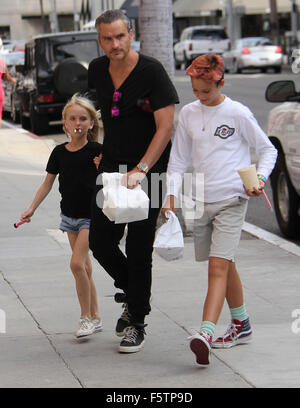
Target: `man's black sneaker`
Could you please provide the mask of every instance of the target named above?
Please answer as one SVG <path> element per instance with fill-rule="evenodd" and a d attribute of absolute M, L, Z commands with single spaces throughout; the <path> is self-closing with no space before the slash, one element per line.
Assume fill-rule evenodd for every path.
<path fill-rule="evenodd" d="M 126 329 L 129 325 L 130 327 L 130 315 L 128 309 L 128 305 L 129 304 L 125 303 L 121 306 L 125 309 L 124 310 L 120 318 L 118 319 L 116 327 L 115 332 L 118 337 L 123 337 L 124 335 L 124 329 Z"/>
<path fill-rule="evenodd" d="M 138 326 L 131 325 L 124 330 L 124 337 L 121 342 L 119 348 L 119 352 L 122 353 L 132 353 L 137 352 L 143 347 L 144 341 L 144 334 L 146 334 L 144 328 L 146 325 L 142 324 L 140 325 L 136 325 Z"/>

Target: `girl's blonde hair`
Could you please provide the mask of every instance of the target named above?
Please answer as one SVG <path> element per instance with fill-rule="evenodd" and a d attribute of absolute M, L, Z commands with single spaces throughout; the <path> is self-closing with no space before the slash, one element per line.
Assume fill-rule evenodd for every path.
<path fill-rule="evenodd" d="M 85 109 L 89 113 L 90 117 L 94 122 L 93 128 L 89 130 L 87 135 L 87 139 L 94 142 L 98 141 L 100 129 L 100 112 L 96 110 L 92 102 L 85 96 L 83 96 L 76 92 L 71 98 L 64 107 L 62 114 L 62 119 L 66 121 L 66 114 L 68 109 L 76 105 L 78 105 Z"/>

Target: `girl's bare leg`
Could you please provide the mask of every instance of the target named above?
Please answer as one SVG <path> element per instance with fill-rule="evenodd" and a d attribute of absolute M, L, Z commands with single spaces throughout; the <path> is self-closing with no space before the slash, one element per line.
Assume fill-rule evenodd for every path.
<path fill-rule="evenodd" d="M 101 320 L 101 318 L 99 312 L 97 294 L 95 285 L 94 281 L 92 277 L 92 266 L 90 258 L 88 253 L 86 261 L 86 269 L 90 282 L 91 300 L 90 313 L 91 317 L 95 317 L 99 320 Z"/>
<path fill-rule="evenodd" d="M 70 267 L 74 276 L 76 283 L 76 288 L 77 294 L 81 309 L 81 317 L 86 316 L 91 318 L 91 285 L 89 276 L 86 267 L 89 248 L 88 241 L 88 237 L 89 229 L 82 229 L 77 235 L 72 233 L 68 232 L 68 236 L 72 251 L 72 255 L 70 263 Z"/>

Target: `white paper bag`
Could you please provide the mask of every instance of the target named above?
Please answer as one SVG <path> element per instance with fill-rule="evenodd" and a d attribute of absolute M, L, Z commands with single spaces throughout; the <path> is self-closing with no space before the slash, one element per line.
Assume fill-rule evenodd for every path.
<path fill-rule="evenodd" d="M 171 211 L 167 211 L 166 215 L 168 218 L 167 222 L 162 225 L 157 231 L 156 236 L 153 247 L 154 247 L 156 252 L 163 258 L 168 261 L 179 259 L 183 257 L 184 247 L 184 242 L 182 230 L 178 219 L 176 215 Z"/>
<path fill-rule="evenodd" d="M 115 222 L 115 224 L 126 223 L 143 220 L 148 218 L 149 206 L 149 199 L 146 193 L 142 189 L 140 185 L 133 189 L 129 189 L 121 184 L 121 180 L 124 174 L 118 173 L 102 173 L 103 187 L 103 191 L 104 199 L 102 211 L 110 220 Z"/>

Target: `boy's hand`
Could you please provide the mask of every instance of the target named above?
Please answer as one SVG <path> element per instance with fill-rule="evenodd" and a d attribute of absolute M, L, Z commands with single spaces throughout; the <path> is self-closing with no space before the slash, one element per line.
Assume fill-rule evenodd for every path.
<path fill-rule="evenodd" d="M 161 210 L 161 214 L 164 219 L 167 220 L 166 213 L 166 211 L 171 211 L 175 213 L 176 215 L 177 210 L 175 204 L 175 196 L 171 195 L 169 195 L 168 197 L 167 195 L 166 201 L 163 206 L 163 207 Z"/>
<path fill-rule="evenodd" d="M 263 194 L 263 190 L 265 186 L 265 183 L 260 178 L 259 183 L 259 187 L 257 188 L 254 187 L 251 191 L 251 189 L 246 189 L 244 185 L 244 187 L 246 194 L 251 197 L 257 197 Z"/>

